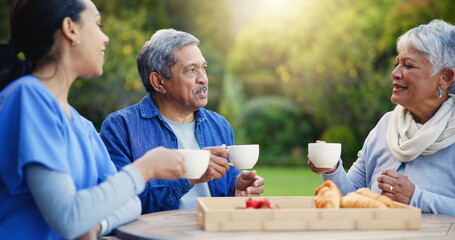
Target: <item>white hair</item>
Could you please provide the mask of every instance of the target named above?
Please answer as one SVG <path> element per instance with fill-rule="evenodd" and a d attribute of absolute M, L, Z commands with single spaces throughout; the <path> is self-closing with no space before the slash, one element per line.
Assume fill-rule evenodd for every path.
<path fill-rule="evenodd" d="M 455 68 L 455 26 L 438 19 L 436 19 L 427 24 L 423 24 L 408 31 L 397 39 L 397 51 L 399 52 L 408 48 L 412 47 L 423 53 L 433 66 L 432 76 L 446 68 Z"/>
<path fill-rule="evenodd" d="M 179 60 L 174 55 L 173 50 L 178 49 L 184 46 L 192 44 L 197 46 L 199 44 L 199 40 L 191 34 L 173 29 L 162 29 L 153 34 L 150 40 L 145 43 L 137 58 L 137 65 L 139 74 L 146 91 L 150 93 L 154 91 L 154 90 L 149 80 L 149 76 L 152 72 L 156 72 L 169 80 L 172 75 L 171 67 Z"/>

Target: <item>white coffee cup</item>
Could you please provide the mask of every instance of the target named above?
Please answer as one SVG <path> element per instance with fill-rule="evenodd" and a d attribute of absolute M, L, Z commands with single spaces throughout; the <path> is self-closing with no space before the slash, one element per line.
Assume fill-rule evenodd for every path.
<path fill-rule="evenodd" d="M 206 150 L 188 149 L 179 149 L 178 151 L 183 155 L 184 159 L 184 163 L 188 171 L 184 174 L 183 178 L 192 179 L 199 179 L 206 171 L 208 167 L 210 159 L 210 151 Z"/>
<path fill-rule="evenodd" d="M 328 143 L 323 142 L 319 143 L 308 143 L 308 150 L 309 158 L 315 167 L 320 168 L 333 168 L 336 164 L 340 158 L 341 154 L 341 143 Z"/>
<path fill-rule="evenodd" d="M 255 165 L 258 160 L 259 154 L 259 145 L 257 144 L 253 144 L 249 145 L 235 145 L 229 146 L 227 147 L 228 157 L 233 166 L 237 168 L 238 169 L 252 169 Z"/>

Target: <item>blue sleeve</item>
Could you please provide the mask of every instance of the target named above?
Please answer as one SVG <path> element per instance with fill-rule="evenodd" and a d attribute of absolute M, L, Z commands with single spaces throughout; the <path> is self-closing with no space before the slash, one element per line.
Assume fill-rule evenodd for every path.
<path fill-rule="evenodd" d="M 419 187 L 419 186 L 415 185 L 415 188 L 412 197 L 411 197 L 409 205 L 414 206 L 420 208 L 424 212 L 428 212 L 436 214 L 442 214 L 446 215 L 455 216 L 455 200 L 454 198 L 430 192 Z"/>
<path fill-rule="evenodd" d="M 227 194 L 224 196 L 234 196 L 234 190 L 233 192 L 235 185 L 235 181 L 237 177 L 240 174 L 241 170 L 239 169 L 234 168 L 236 167 L 231 166 L 229 172 L 229 179 L 228 186 L 227 190 L 228 190 Z M 231 144 L 228 143 L 227 145 L 233 145 L 235 144 L 235 140 L 234 133 L 232 127 L 228 121 L 226 120 L 227 127 L 225 128 L 228 129 L 230 141 Z"/>
<path fill-rule="evenodd" d="M 57 113 L 59 107 L 37 88 L 34 86 L 24 85 L 13 90 L 3 102 L 0 115 L 0 123 L 3 127 L 0 139 L 0 143 L 3 149 L 1 150 L 3 157 L 7 159 L 17 159 L 17 161 L 9 161 L 3 162 L 0 170 L 4 180 L 9 189 L 13 191 L 25 191 L 26 184 L 23 177 L 23 166 L 29 163 L 37 162 L 51 169 L 62 172 L 68 172 L 69 167 L 64 152 L 67 147 L 64 137 L 64 131 L 60 117 Z"/>
<path fill-rule="evenodd" d="M 365 144 L 361 151 L 358 152 L 357 159 L 346 174 L 342 164 L 342 160 L 340 158 L 337 169 L 333 172 L 329 174 L 322 174 L 323 179 L 324 181 L 328 179 L 333 181 L 338 187 L 343 195 L 345 195 L 350 192 L 356 191 L 358 189 L 363 187 L 367 187 L 366 180 L 367 182 L 365 167 L 365 163 L 364 154 L 367 148 L 367 144 Z"/>
<path fill-rule="evenodd" d="M 107 224 L 107 227 L 104 234 L 100 234 L 101 236 L 106 235 L 110 233 L 117 227 L 121 225 L 135 220 L 140 215 L 141 211 L 141 206 L 140 199 L 136 196 L 130 200 L 124 205 L 115 211 L 114 213 L 110 215 L 105 219 Z"/>
<path fill-rule="evenodd" d="M 350 192 L 352 192 L 356 190 L 356 188 L 348 177 L 342 165 L 342 161 L 340 158 L 338 165 L 338 166 L 334 172 L 327 174 L 322 174 L 322 177 L 324 181 L 326 180 L 330 180 L 334 182 L 337 186 L 343 195 L 345 195 Z"/>
<path fill-rule="evenodd" d="M 147 183 L 144 191 L 138 195 L 141 200 L 143 209 L 142 210 L 142 214 L 160 211 L 171 210 L 178 209 L 179 205 L 179 201 L 181 197 L 187 193 L 192 187 L 192 186 L 187 179 L 167 180 L 153 179 Z"/>
<path fill-rule="evenodd" d="M 107 218 L 109 224 L 108 229 L 112 229 L 116 227 L 114 224 L 124 223 L 138 217 L 140 213 L 140 205 L 130 204 L 129 201 L 134 198 L 136 194 L 142 190 L 144 186 L 144 182 L 142 176 L 134 166 L 130 165 L 114 176 L 109 177 L 106 181 L 96 186 L 82 190 L 77 191 L 71 176 L 67 174 L 51 170 L 39 164 L 30 164 L 25 167 L 26 180 L 35 201 L 43 217 L 54 232 L 66 239 L 73 239 L 85 233 L 100 223 L 102 219 Z M 125 205 L 129 208 L 118 213 L 118 209 Z"/>
<path fill-rule="evenodd" d="M 151 181 L 147 182 L 144 191 L 138 195 L 141 201 L 143 214 L 153 212 L 176 209 L 178 208 L 180 198 L 190 190 L 192 186 L 187 179 L 169 180 L 152 179 Z M 115 165 L 118 170 L 122 169 L 126 165 L 131 163 L 136 159 L 132 159 L 132 155 L 130 151 L 129 143 L 126 131 L 126 127 L 118 122 L 118 119 L 110 116 L 103 122 L 100 132 L 100 135 L 104 142 Z"/>
<path fill-rule="evenodd" d="M 119 170 L 125 166 L 133 162 L 132 155 L 129 146 L 130 145 L 125 128 L 120 126 L 114 118 L 110 114 L 102 124 L 100 131 L 100 136 L 104 143 L 115 166 Z"/>
<path fill-rule="evenodd" d="M 234 191 L 235 181 L 241 170 L 237 169 L 231 165 L 230 168 L 226 174 L 219 180 L 214 179 L 214 180 L 208 182 L 213 197 L 218 197 L 233 196 Z M 220 146 L 218 145 L 226 144 L 226 146 L 234 145 L 235 143 L 233 130 L 229 122 L 222 116 L 217 114 L 218 118 L 216 120 L 214 125 L 212 125 L 212 132 L 214 128 L 216 133 L 220 138 L 214 144 Z"/>
<path fill-rule="evenodd" d="M 378 126 L 377 126 L 371 130 L 365 141 L 361 151 L 358 152 L 357 159 L 353 164 L 349 170 L 347 174 L 342 166 L 341 158 L 337 168 L 333 173 L 327 174 L 322 174 L 323 179 L 324 181 L 328 179 L 333 181 L 339 188 L 343 195 L 356 190 L 363 187 L 367 187 L 371 188 L 371 184 L 369 179 L 367 177 L 367 173 L 366 160 L 369 156 L 369 146 L 372 142 L 378 130 Z"/>

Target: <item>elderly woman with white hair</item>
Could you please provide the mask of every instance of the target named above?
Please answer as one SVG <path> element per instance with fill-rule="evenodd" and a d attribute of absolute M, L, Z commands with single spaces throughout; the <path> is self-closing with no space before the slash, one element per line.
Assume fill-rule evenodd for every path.
<path fill-rule="evenodd" d="M 344 195 L 359 188 L 367 187 L 391 198 L 396 201 L 418 207 L 424 212 L 449 215 L 455 216 L 455 100 L 453 83 L 455 72 L 455 27 L 441 20 L 433 20 L 428 24 L 419 26 L 410 30 L 397 39 L 397 55 L 395 68 L 392 72 L 393 88 L 391 101 L 397 105 L 394 110 L 385 114 L 368 136 L 358 154 L 358 158 L 346 174 L 343 168 L 341 159 L 333 168 L 316 168 L 309 159 L 308 163 L 314 173 L 322 174 L 324 180 L 329 179 L 336 183 Z"/>

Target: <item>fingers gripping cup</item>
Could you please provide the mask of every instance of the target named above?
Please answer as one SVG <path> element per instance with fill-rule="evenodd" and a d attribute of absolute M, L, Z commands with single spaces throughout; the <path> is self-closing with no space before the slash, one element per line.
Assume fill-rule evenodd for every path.
<path fill-rule="evenodd" d="M 252 144 L 250 145 L 238 145 L 228 146 L 227 149 L 228 153 L 228 157 L 233 166 L 237 168 L 238 169 L 249 169 L 253 168 L 258 160 L 259 154 L 259 145 L 257 144 Z"/>
<path fill-rule="evenodd" d="M 192 179 L 199 179 L 206 171 L 208 167 L 210 159 L 210 151 L 206 150 L 200 150 L 182 149 L 177 150 L 183 155 L 184 159 L 184 163 L 188 171 L 184 174 L 183 178 Z"/>
<path fill-rule="evenodd" d="M 339 159 L 341 155 L 341 143 L 308 143 L 308 150 L 309 158 L 315 167 L 320 168 L 331 168 L 335 166 Z"/>

